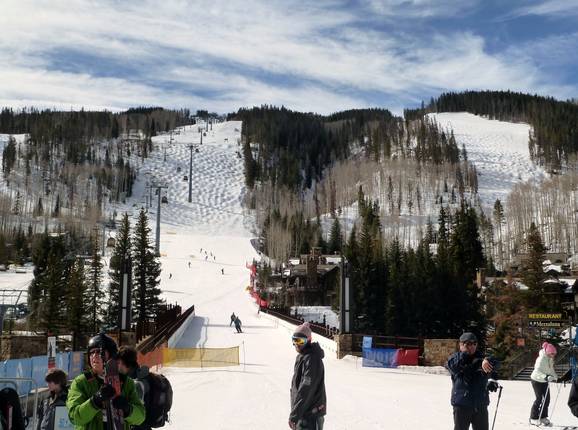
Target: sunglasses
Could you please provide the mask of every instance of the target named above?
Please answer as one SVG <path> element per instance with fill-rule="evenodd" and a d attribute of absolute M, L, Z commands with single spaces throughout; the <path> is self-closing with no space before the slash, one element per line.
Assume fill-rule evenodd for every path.
<path fill-rule="evenodd" d="M 300 346 L 302 346 L 306 344 L 308 340 L 306 337 L 298 336 L 294 336 L 293 335 L 292 340 L 293 345 Z"/>

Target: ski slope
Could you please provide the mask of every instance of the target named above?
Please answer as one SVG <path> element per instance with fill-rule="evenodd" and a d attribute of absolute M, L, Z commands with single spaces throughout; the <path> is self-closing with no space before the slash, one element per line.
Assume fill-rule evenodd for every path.
<path fill-rule="evenodd" d="M 527 124 L 492 120 L 466 112 L 457 113 L 435 113 L 426 115 L 431 119 L 435 121 L 445 130 L 453 130 L 459 149 L 465 146 L 469 160 L 477 167 L 479 179 L 479 195 L 484 205 L 492 206 L 498 197 L 505 204 L 507 196 L 517 182 L 540 181 L 547 177 L 547 173 L 540 167 L 531 162 L 528 143 L 531 127 Z"/>
<path fill-rule="evenodd" d="M 266 315 L 259 314 L 245 290 L 250 276 L 244 264 L 258 256 L 250 244 L 252 219 L 242 211 L 241 202 L 243 192 L 242 161 L 236 154 L 241 123 L 230 122 L 214 126 L 214 132 L 209 132 L 194 159 L 193 202 L 187 203 L 186 183 L 181 179 L 188 157 L 187 143 L 200 141 L 196 128 L 187 127 L 175 136 L 176 143 L 167 148 L 167 162 L 163 161 L 162 147 L 141 166 L 134 200 L 121 209 L 135 211 L 143 201 L 145 172 L 149 171 L 166 184 L 169 203 L 162 205 L 161 239 L 162 287 L 166 298 L 186 306 L 195 304 L 196 316 L 184 334 L 178 347 L 225 347 L 240 345 L 242 365 L 235 367 L 202 369 L 162 368 L 173 385 L 174 401 L 169 429 L 245 430 L 288 429 L 289 391 L 295 353 L 291 345 L 290 328 Z M 452 413 L 449 403 L 451 385 L 448 375 L 426 374 L 411 370 L 362 368 L 356 358 L 336 359 L 330 341 L 324 342 L 328 412 L 325 429 L 337 430 L 418 429 L 446 430 L 452 427 Z M 527 421 L 533 395 L 530 383 L 505 381 L 495 429 L 528 429 Z M 555 423 L 566 424 L 578 423 L 565 405 L 570 387 L 564 387 L 561 392 L 553 419 Z M 244 334 L 236 334 L 228 323 L 232 311 L 243 321 Z M 160 147 L 167 137 L 158 135 L 154 140 Z M 492 394 L 491 416 L 494 411 L 496 395 Z"/>

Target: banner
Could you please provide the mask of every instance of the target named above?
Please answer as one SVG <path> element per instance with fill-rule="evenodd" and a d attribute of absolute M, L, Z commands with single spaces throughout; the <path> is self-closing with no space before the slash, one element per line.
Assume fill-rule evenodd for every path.
<path fill-rule="evenodd" d="M 227 348 L 203 348 L 167 349 L 163 349 L 163 365 L 170 367 L 219 367 L 236 366 L 240 364 L 239 355 L 239 346 Z"/>
<path fill-rule="evenodd" d="M 362 366 L 365 367 L 393 368 L 397 367 L 398 364 L 397 359 L 398 351 L 397 349 L 381 348 L 363 348 L 362 353 L 363 360 L 362 361 Z"/>

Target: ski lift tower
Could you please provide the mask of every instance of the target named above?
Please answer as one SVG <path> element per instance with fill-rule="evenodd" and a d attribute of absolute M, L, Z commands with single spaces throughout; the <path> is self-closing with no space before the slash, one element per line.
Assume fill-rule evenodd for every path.
<path fill-rule="evenodd" d="M 192 143 L 187 146 L 190 150 L 190 157 L 189 174 L 188 179 L 189 183 L 188 198 L 188 202 L 191 203 L 192 201 L 192 169 L 193 151 L 194 149 L 197 153 L 198 151 L 198 145 Z M 202 143 L 202 133 L 201 135 L 201 145 Z"/>
<path fill-rule="evenodd" d="M 162 189 L 168 189 L 168 186 L 165 184 L 151 183 L 150 187 L 156 189 L 156 193 L 158 197 L 156 220 L 156 229 L 155 250 L 156 257 L 160 256 L 160 230 L 161 208 L 161 201 Z"/>

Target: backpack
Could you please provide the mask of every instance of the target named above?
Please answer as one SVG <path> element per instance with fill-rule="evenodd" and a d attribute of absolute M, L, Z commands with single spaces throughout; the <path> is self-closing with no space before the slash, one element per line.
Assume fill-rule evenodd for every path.
<path fill-rule="evenodd" d="M 147 376 L 146 380 L 148 384 L 148 390 L 145 394 L 144 401 L 146 412 L 146 419 L 140 426 L 156 428 L 163 427 L 169 419 L 168 414 L 172 406 L 173 391 L 170 383 L 164 375 L 150 372 Z"/>

